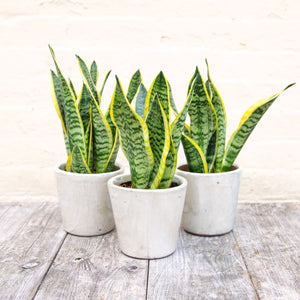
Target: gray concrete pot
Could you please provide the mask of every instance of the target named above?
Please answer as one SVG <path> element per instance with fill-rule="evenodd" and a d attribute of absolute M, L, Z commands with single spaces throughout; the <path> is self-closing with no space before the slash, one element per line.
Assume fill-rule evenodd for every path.
<path fill-rule="evenodd" d="M 114 229 L 114 222 L 109 195 L 107 188 L 107 181 L 112 177 L 123 172 L 123 167 L 116 165 L 113 172 L 98 174 L 82 174 L 67 172 L 65 170 L 65 164 L 61 164 L 55 170 L 57 182 L 58 197 L 60 206 L 64 230 L 72 234 L 82 236 L 91 236 L 104 234 Z"/>
<path fill-rule="evenodd" d="M 235 219 L 238 197 L 241 175 L 241 169 L 236 164 L 232 171 L 221 173 L 212 173 L 206 174 L 189 172 L 186 164 L 180 166 L 175 173 L 185 178 L 188 182 L 188 186 L 182 220 L 183 226 L 186 231 L 193 234 L 209 236 L 220 235 L 230 232 L 233 228 Z"/>
<path fill-rule="evenodd" d="M 136 189 L 121 187 L 120 184 L 131 180 L 130 175 L 119 175 L 109 180 L 108 184 L 120 247 L 122 252 L 127 255 L 135 258 L 152 259 L 164 257 L 170 255 L 176 250 L 178 237 L 187 185 L 186 179 L 176 175 L 173 180 L 178 186 L 166 189 L 149 190 L 143 189 Z"/>

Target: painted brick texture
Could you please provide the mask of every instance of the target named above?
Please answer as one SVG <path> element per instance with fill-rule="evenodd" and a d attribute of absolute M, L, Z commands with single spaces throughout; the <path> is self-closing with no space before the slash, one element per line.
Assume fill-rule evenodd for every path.
<path fill-rule="evenodd" d="M 0 169 L 0 201 L 57 201 L 55 180 L 53 171 L 56 164 L 66 160 L 62 134 L 59 121 L 52 104 L 50 92 L 50 68 L 54 68 L 47 46 L 48 42 L 52 45 L 65 76 L 71 77 L 79 90 L 81 79 L 74 53 L 78 54 L 89 63 L 94 59 L 99 63 L 102 79 L 109 69 L 119 76 L 125 88 L 128 84 L 129 77 L 139 67 L 148 88 L 156 74 L 162 69 L 172 85 L 175 100 L 179 108 L 185 103 L 187 85 L 197 64 L 205 75 L 204 59 L 208 58 L 212 77 L 224 101 L 228 120 L 228 138 L 235 129 L 244 111 L 257 100 L 281 90 L 287 84 L 293 82 L 299 83 L 279 98 L 263 118 L 247 142 L 237 160 L 244 170 L 239 201 L 289 200 L 300 200 L 300 103 L 299 99 L 300 73 L 300 4 L 298 0 L 232 1 L 203 0 L 172 1 L 110 0 L 28 0 L 0 1 L 0 94 L 1 98 L 0 119 L 0 150 L 1 154 Z M 108 107 L 116 80 L 111 76 L 103 97 L 103 111 Z M 181 148 L 178 163 L 186 161 Z M 118 162 L 127 164 L 120 150 Z"/>

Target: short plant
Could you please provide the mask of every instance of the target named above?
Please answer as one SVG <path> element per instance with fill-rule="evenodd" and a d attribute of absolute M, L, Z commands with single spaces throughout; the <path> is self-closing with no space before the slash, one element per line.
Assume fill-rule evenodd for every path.
<path fill-rule="evenodd" d="M 188 111 L 190 119 L 190 126 L 185 125 L 184 132 L 181 138 L 188 165 L 190 171 L 198 173 L 222 172 L 226 172 L 230 170 L 234 162 L 249 136 L 257 124 L 264 114 L 281 93 L 294 84 L 290 84 L 281 91 L 273 95 L 263 99 L 252 105 L 243 115 L 237 129 L 232 135 L 226 147 L 225 148 L 226 128 L 226 116 L 224 104 L 216 88 L 211 79 L 207 62 L 207 80 L 205 84 L 197 67 L 190 81 L 188 88 L 188 94 L 191 99 Z"/>
<path fill-rule="evenodd" d="M 119 141 L 116 129 L 110 118 L 110 109 L 104 116 L 100 108 L 100 104 L 103 91 L 105 84 L 110 72 L 108 72 L 99 92 L 96 87 L 99 77 L 99 73 L 98 66 L 94 60 L 89 70 L 84 61 L 78 56 L 76 56 L 79 63 L 80 70 L 83 77 L 83 82 L 80 94 L 77 94 L 71 80 L 67 81 L 64 77 L 57 63 L 53 49 L 49 46 L 50 51 L 56 68 L 56 73 L 51 69 L 51 76 L 52 96 L 55 108 L 61 121 L 65 142 L 68 157 L 66 167 L 66 171 L 78 173 L 102 173 L 112 171 L 114 166 L 119 146 Z"/>
<path fill-rule="evenodd" d="M 171 184 L 176 170 L 177 160 L 177 154 L 189 104 L 192 99 L 188 98 L 184 107 L 171 124 L 171 107 L 175 107 L 169 83 L 162 72 L 159 73 L 153 82 L 148 92 L 142 82 L 142 80 L 139 70 L 131 78 L 127 94 L 125 95 L 119 79 L 116 76 L 116 85 L 111 106 L 111 117 L 120 134 L 120 143 L 123 151 L 129 163 L 131 176 L 131 183 L 133 188 L 146 189 L 155 189 L 168 188 Z"/>

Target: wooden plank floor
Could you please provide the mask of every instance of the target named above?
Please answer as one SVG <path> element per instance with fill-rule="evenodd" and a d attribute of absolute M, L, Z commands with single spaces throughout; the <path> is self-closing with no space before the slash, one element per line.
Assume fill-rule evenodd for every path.
<path fill-rule="evenodd" d="M 287 203 L 239 204 L 234 232 L 218 237 L 198 237 L 181 231 L 177 251 L 167 258 L 149 261 L 130 258 L 120 252 L 115 230 L 103 236 L 87 238 L 68 235 L 62 229 L 58 206 L 54 203 L 0 204 L 0 299 L 147 299 L 300 299 L 300 202 Z"/>

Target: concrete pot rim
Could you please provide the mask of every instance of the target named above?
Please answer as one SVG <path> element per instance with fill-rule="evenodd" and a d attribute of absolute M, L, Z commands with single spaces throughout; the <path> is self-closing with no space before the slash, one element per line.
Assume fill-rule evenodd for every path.
<path fill-rule="evenodd" d="M 60 163 L 55 167 L 55 171 L 56 173 L 75 178 L 81 178 L 94 177 L 92 178 L 104 177 L 108 175 L 111 177 L 113 173 L 119 173 L 120 171 L 122 172 L 124 171 L 124 167 L 120 164 L 119 163 L 115 163 L 114 168 L 115 170 L 111 171 L 112 172 L 100 173 L 85 174 L 69 172 L 65 171 L 65 169 L 66 163 Z M 116 167 L 117 169 L 115 169 Z"/>
<path fill-rule="evenodd" d="M 188 165 L 187 163 L 183 163 L 179 165 L 178 165 L 176 170 L 177 174 L 190 174 L 187 176 L 194 177 L 217 177 L 230 176 L 231 174 L 240 173 L 241 173 L 243 169 L 242 169 L 238 163 L 234 163 L 232 166 L 236 168 L 227 172 L 213 173 L 198 173 L 182 170 L 178 168 L 180 168 Z"/>
<path fill-rule="evenodd" d="M 165 192 L 169 193 L 171 191 L 177 191 L 177 190 L 186 188 L 187 184 L 187 180 L 183 177 L 179 175 L 175 174 L 172 182 L 174 181 L 179 184 L 178 186 L 170 188 L 162 189 L 138 189 L 132 188 L 122 187 L 118 184 L 125 182 L 131 179 L 131 174 L 127 173 L 125 174 L 121 174 L 113 177 L 108 180 L 108 186 L 113 186 L 115 190 L 116 189 L 133 192 L 144 193 L 142 194 L 157 193 L 161 193 Z M 120 179 L 123 177 L 123 180 Z M 119 182 L 116 181 L 120 180 L 119 181 Z"/>

